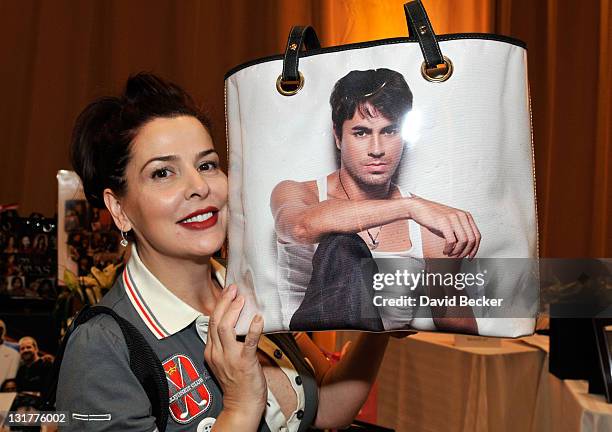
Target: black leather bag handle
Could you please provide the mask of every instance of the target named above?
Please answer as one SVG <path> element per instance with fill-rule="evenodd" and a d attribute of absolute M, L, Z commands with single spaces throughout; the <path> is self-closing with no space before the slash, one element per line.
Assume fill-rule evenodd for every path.
<path fill-rule="evenodd" d="M 447 80 L 453 72 L 453 66 L 449 59 L 442 54 L 435 33 L 421 0 L 411 0 L 404 4 L 404 9 L 410 37 L 416 39 L 419 43 L 424 59 L 421 71 L 424 78 L 432 82 L 442 82 Z"/>
<path fill-rule="evenodd" d="M 406 22 L 408 25 L 408 32 L 411 38 L 416 39 L 419 43 L 424 60 L 421 69 L 421 73 L 427 81 L 436 82 L 443 82 L 450 78 L 453 72 L 453 65 L 449 58 L 443 55 L 429 18 L 421 0 L 411 0 L 404 5 L 404 11 L 406 15 Z"/>
<path fill-rule="evenodd" d="M 285 51 L 283 62 L 283 70 L 277 81 L 277 88 L 280 93 L 288 96 L 297 93 L 303 85 L 304 78 L 299 71 L 299 55 L 302 49 L 309 50 L 320 48 L 320 42 L 313 27 L 309 26 L 293 26 L 290 31 Z"/>
<path fill-rule="evenodd" d="M 418 41 L 423 55 L 424 61 L 421 67 L 421 72 L 424 78 L 431 82 L 442 82 L 447 80 L 453 72 L 452 62 L 442 54 L 432 26 L 421 0 L 410 0 L 403 5 L 410 37 Z M 320 48 L 320 43 L 314 29 L 310 26 L 294 26 L 291 30 L 288 39 L 284 56 L 282 73 L 278 78 L 276 84 L 278 92 L 288 97 L 295 94 L 304 86 L 304 77 L 299 70 L 299 57 L 302 47 L 307 50 Z"/>
<path fill-rule="evenodd" d="M 410 37 L 414 38 L 418 41 L 422 51 L 427 68 L 433 68 L 440 64 L 444 63 L 444 59 L 439 47 L 433 28 L 426 12 L 422 4 L 421 0 L 412 0 L 404 5 L 405 13 Z"/>

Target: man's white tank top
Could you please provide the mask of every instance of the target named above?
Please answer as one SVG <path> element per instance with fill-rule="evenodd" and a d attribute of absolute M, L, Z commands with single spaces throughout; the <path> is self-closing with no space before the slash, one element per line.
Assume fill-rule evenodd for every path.
<path fill-rule="evenodd" d="M 280 299 L 284 325 L 288 328 L 291 318 L 303 300 L 312 272 L 312 258 L 319 244 L 293 244 L 277 242 L 277 286 Z M 403 251 L 391 252 L 371 250 L 373 258 L 412 258 L 423 259 L 423 252 L 420 225 L 409 218 L 408 223 L 410 240 L 412 245 L 410 249 Z M 328 199 L 327 175 L 316 180 L 318 191 L 319 203 Z M 411 193 L 405 193 L 397 186 L 402 197 L 411 196 Z"/>

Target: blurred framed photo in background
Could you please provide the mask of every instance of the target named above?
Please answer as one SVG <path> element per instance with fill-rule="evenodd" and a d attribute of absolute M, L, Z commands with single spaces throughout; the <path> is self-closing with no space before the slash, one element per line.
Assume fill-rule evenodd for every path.
<path fill-rule="evenodd" d="M 57 173 L 58 187 L 58 250 L 57 273 L 63 281 L 66 270 L 79 277 L 89 276 L 93 267 L 103 269 L 110 265 L 116 265 L 122 263 L 126 254 L 126 250 L 119 247 L 120 235 L 114 226 L 110 213 L 105 209 L 92 208 L 86 200 L 82 188 L 80 180 L 73 171 L 62 170 Z"/>
<path fill-rule="evenodd" d="M 57 296 L 56 285 L 56 225 L 54 219 L 46 218 L 40 214 L 34 213 L 27 217 L 19 216 L 16 208 L 3 209 L 0 215 L 0 295 L 16 298 L 53 299 Z"/>

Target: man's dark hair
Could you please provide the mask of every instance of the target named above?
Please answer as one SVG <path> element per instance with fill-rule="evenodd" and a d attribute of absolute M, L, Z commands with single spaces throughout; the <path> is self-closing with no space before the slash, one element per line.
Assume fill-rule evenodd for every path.
<path fill-rule="evenodd" d="M 412 109 L 413 95 L 403 76 L 398 72 L 384 68 L 363 71 L 353 70 L 336 82 L 330 97 L 330 103 L 332 110 L 332 120 L 335 133 L 339 139 L 342 135 L 342 126 L 345 121 L 352 118 L 357 110 L 365 117 L 374 115 L 371 111 L 365 108 L 366 103 L 370 104 L 379 113 L 395 123 L 403 116 Z"/>

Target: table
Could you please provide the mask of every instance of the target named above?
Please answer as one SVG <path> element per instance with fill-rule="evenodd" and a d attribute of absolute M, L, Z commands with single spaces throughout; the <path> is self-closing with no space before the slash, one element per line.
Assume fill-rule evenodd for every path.
<path fill-rule="evenodd" d="M 587 381 L 560 380 L 548 372 L 548 336 L 535 335 L 517 339 L 502 339 L 500 347 L 488 348 L 458 347 L 453 345 L 454 335 L 439 333 L 419 333 L 404 339 L 391 339 L 378 378 L 378 424 L 393 428 L 397 431 L 424 432 L 515 432 L 612 432 L 612 405 L 606 403 L 604 396 L 588 394 Z M 346 341 L 355 339 L 356 332 L 337 332 L 339 347 Z"/>
<path fill-rule="evenodd" d="M 580 380 L 561 380 L 548 372 L 548 355 L 545 360 L 545 370 L 541 377 L 540 393 L 537 400 L 538 431 L 553 432 L 612 432 L 612 405 L 607 403 L 603 395 L 588 394 L 588 382 Z M 548 354 L 549 348 L 548 337 L 535 335 L 522 339 L 522 342 L 538 347 Z"/>
<path fill-rule="evenodd" d="M 539 420 L 536 402 L 547 354 L 538 347 L 503 339 L 499 348 L 453 347 L 454 335 L 439 333 L 420 333 L 404 339 L 391 339 L 378 379 L 378 424 L 393 428 L 397 431 L 434 432 L 496 432 L 535 431 Z M 349 333 L 339 332 L 339 343 L 355 337 Z"/>

